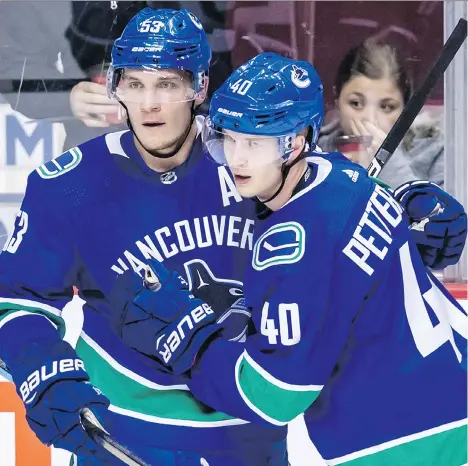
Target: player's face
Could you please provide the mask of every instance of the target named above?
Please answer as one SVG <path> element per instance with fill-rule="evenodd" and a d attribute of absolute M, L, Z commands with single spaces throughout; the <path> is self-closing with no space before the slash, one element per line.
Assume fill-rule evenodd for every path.
<path fill-rule="evenodd" d="M 261 137 L 253 135 L 248 135 L 227 130 L 224 133 L 224 151 L 226 160 L 233 175 L 237 190 L 241 196 L 249 198 L 252 197 L 257 197 L 265 199 L 269 198 L 279 186 L 281 182 L 281 156 L 277 137 Z"/>
<path fill-rule="evenodd" d="M 195 94 L 192 81 L 187 73 L 175 70 L 154 70 L 153 71 L 126 69 L 117 91 L 118 98 L 127 106 L 133 129 L 143 145 L 148 151 L 165 152 L 171 152 L 186 132 L 191 120 L 191 108 L 195 100 L 195 106 L 204 100 Z"/>
<path fill-rule="evenodd" d="M 366 121 L 371 123 L 387 133 L 389 132 L 391 128 L 398 118 L 402 111 L 404 106 L 403 97 L 401 92 L 393 80 L 388 78 L 374 79 L 370 79 L 364 76 L 357 76 L 350 79 L 343 87 L 338 102 L 340 112 L 341 124 L 345 134 L 353 135 L 352 124 L 352 120 Z"/>

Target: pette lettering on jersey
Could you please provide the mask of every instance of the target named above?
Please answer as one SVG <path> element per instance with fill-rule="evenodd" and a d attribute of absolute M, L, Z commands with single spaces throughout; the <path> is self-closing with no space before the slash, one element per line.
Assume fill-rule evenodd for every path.
<path fill-rule="evenodd" d="M 213 246 L 229 246 L 252 250 L 253 246 L 253 238 L 254 220 L 233 216 L 214 215 L 176 222 L 171 227 L 165 226 L 154 231 L 153 235 L 145 235 L 143 239 L 136 241 L 135 245 L 139 252 L 140 257 L 126 249 L 111 268 L 115 273 L 122 274 L 131 268 L 140 275 L 146 269 L 146 261 L 152 258 L 161 262 L 181 252 L 191 251 L 197 248 L 205 248 Z"/>
<path fill-rule="evenodd" d="M 382 261 L 388 252 L 388 248 L 386 245 L 392 243 L 392 230 L 397 227 L 402 220 L 403 209 L 387 190 L 377 185 L 376 184 L 374 191 L 358 224 L 349 243 L 344 247 L 343 252 L 365 272 L 370 276 L 375 271 L 368 262 L 371 257 L 376 256 Z"/>

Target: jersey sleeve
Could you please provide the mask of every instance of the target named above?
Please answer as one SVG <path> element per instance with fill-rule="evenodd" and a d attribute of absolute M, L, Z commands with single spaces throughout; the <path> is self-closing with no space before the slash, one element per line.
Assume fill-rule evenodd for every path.
<path fill-rule="evenodd" d="M 340 360 L 346 346 L 352 343 L 352 325 L 366 299 L 382 279 L 399 243 L 393 237 L 395 228 L 407 235 L 408 227 L 403 225 L 401 208 L 383 188 L 377 186 L 368 203 L 360 206 L 356 215 L 339 231 L 317 228 L 304 229 L 304 250 L 290 239 L 284 241 L 284 247 L 279 244 L 272 233 L 267 233 L 269 250 L 288 251 L 286 246 L 294 245 L 296 257 L 302 257 L 293 264 L 294 251 L 282 256 L 277 254 L 274 261 L 266 255 L 262 258 L 258 250 L 262 238 L 257 241 L 254 251 L 253 265 L 258 269 L 254 274 L 254 293 L 258 298 L 252 302 L 252 318 L 258 333 L 247 338 L 245 345 L 219 340 L 209 346 L 193 372 L 189 386 L 196 397 L 216 409 L 247 420 L 278 425 L 284 425 L 306 410 L 318 397 L 333 371 L 338 371 L 345 362 Z M 285 230 L 285 224 L 272 227 Z"/>
<path fill-rule="evenodd" d="M 13 364 L 24 347 L 45 338 L 57 339 L 65 334 L 65 327 L 61 315 L 61 309 L 73 296 L 73 271 L 74 253 L 68 242 L 69 236 L 63 219 L 67 214 L 59 207 L 61 198 L 50 195 L 44 188 L 44 184 L 54 180 L 42 180 L 36 171 L 29 176 L 25 197 L 20 210 L 17 215 L 13 233 L 6 243 L 0 256 L 0 358 L 8 365 Z"/>

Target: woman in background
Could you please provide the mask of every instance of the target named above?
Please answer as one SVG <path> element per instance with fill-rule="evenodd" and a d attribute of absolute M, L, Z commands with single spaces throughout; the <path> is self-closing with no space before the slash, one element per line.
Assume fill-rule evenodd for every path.
<path fill-rule="evenodd" d="M 336 103 L 339 117 L 323 128 L 317 145 L 324 151 L 340 151 L 360 165 L 367 167 L 389 131 L 398 118 L 411 95 L 411 86 L 401 59 L 396 50 L 389 45 L 380 43 L 370 39 L 348 52 L 340 63 L 335 81 Z M 440 121 L 423 112 L 417 118 L 381 174 L 379 178 L 394 187 L 413 179 L 427 179 L 443 187 L 444 181 L 443 138 Z"/>

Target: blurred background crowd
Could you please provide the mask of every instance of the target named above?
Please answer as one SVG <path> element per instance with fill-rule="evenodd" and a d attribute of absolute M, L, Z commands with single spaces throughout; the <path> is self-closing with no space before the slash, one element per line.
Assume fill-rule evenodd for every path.
<path fill-rule="evenodd" d="M 326 121 L 318 144 L 323 151 L 339 150 L 366 167 L 410 97 L 427 73 L 442 47 L 447 31 L 447 6 L 441 1 L 188 1 L 36 1 L 0 1 L 0 248 L 5 240 L 22 198 L 28 173 L 40 164 L 53 158 L 71 147 L 100 134 L 125 128 L 125 119 L 116 103 L 106 98 L 105 77 L 113 42 L 133 15 L 146 6 L 157 8 L 188 8 L 199 17 L 206 30 L 213 51 L 209 97 L 234 69 L 256 54 L 267 50 L 312 62 L 323 80 L 326 100 Z M 447 140 L 444 125 L 448 120 L 446 108 L 450 99 L 441 80 L 382 175 L 383 180 L 393 187 L 411 179 L 429 179 L 443 186 L 447 179 Z M 466 112 L 466 89 L 458 96 Z M 452 177 L 447 189 L 453 193 L 455 182 Z M 209 99 L 199 111 L 207 111 Z M 451 172 L 459 170 L 451 164 Z"/>

